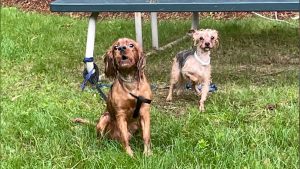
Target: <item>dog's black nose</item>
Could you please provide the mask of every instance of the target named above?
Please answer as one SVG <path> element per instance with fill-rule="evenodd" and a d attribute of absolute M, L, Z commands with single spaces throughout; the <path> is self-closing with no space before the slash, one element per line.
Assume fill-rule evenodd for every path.
<path fill-rule="evenodd" d="M 210 45 L 209 41 L 208 43 L 207 41 L 205 44 L 206 47 L 209 47 Z"/>
<path fill-rule="evenodd" d="M 126 50 L 126 46 L 119 46 L 118 49 L 120 51 L 125 51 Z"/>

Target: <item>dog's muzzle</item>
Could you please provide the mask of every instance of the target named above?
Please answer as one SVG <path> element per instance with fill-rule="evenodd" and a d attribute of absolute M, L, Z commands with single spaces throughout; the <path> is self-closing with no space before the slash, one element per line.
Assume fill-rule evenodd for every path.
<path fill-rule="evenodd" d="M 212 48 L 208 47 L 205 47 L 204 50 L 206 51 L 208 51 Z"/>
<path fill-rule="evenodd" d="M 210 44 L 211 43 L 207 42 L 206 41 L 204 49 L 205 51 L 209 51 L 211 49 Z"/>

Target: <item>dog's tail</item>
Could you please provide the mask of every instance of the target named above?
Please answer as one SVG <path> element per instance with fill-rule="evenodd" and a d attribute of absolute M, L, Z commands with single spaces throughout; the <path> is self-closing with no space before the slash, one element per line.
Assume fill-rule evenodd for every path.
<path fill-rule="evenodd" d="M 85 124 L 93 126 L 96 126 L 96 124 L 86 119 L 79 118 L 75 118 L 70 120 L 75 123 Z"/>

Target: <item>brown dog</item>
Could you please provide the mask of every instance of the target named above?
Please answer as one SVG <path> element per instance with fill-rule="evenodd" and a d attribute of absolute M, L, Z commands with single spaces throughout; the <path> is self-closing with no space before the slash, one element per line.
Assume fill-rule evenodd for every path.
<path fill-rule="evenodd" d="M 209 91 L 209 87 L 211 80 L 211 75 L 210 54 L 210 50 L 218 44 L 218 33 L 216 30 L 208 29 L 203 29 L 199 30 L 191 30 L 192 35 L 194 42 L 195 47 L 196 45 L 196 50 L 186 50 L 178 53 L 174 59 L 171 72 L 170 85 L 169 93 L 167 97 L 167 101 L 172 101 L 172 92 L 176 84 L 178 88 L 177 94 L 179 94 L 182 90 L 186 81 L 191 81 L 195 90 L 199 96 L 201 94 L 201 98 L 199 102 L 199 107 L 200 111 L 204 111 L 204 103 L 207 97 Z M 200 92 L 197 84 L 203 84 L 202 90 Z"/>
<path fill-rule="evenodd" d="M 102 135 L 107 134 L 110 138 L 120 140 L 129 156 L 133 156 L 133 152 L 129 144 L 129 141 L 132 134 L 140 127 L 142 128 L 142 134 L 144 142 L 144 155 L 151 155 L 150 142 L 150 105 L 152 94 L 150 86 L 144 74 L 145 61 L 145 57 L 142 50 L 134 40 L 126 38 L 121 38 L 116 41 L 109 50 L 104 58 L 105 68 L 105 75 L 109 78 L 113 79 L 114 81 L 108 96 L 107 105 L 107 111 L 101 116 L 96 128 L 98 133 Z"/>

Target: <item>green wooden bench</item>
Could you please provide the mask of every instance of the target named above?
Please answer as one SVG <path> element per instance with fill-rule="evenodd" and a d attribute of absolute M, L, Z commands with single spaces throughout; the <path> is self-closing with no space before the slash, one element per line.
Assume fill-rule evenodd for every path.
<path fill-rule="evenodd" d="M 90 12 L 92 13 L 89 19 L 88 31 L 85 58 L 93 58 L 95 33 L 96 29 L 96 19 L 100 11 L 101 12 L 135 12 L 135 18 L 136 40 L 142 47 L 142 27 L 141 12 L 151 12 L 152 45 L 154 48 L 158 49 L 157 12 L 193 12 L 192 23 L 192 28 L 198 29 L 199 19 L 198 12 L 229 12 L 252 11 L 299 11 L 299 0 L 56 0 L 50 4 L 50 10 L 53 12 Z M 89 71 L 93 70 L 93 62 L 87 62 L 87 70 Z"/>

